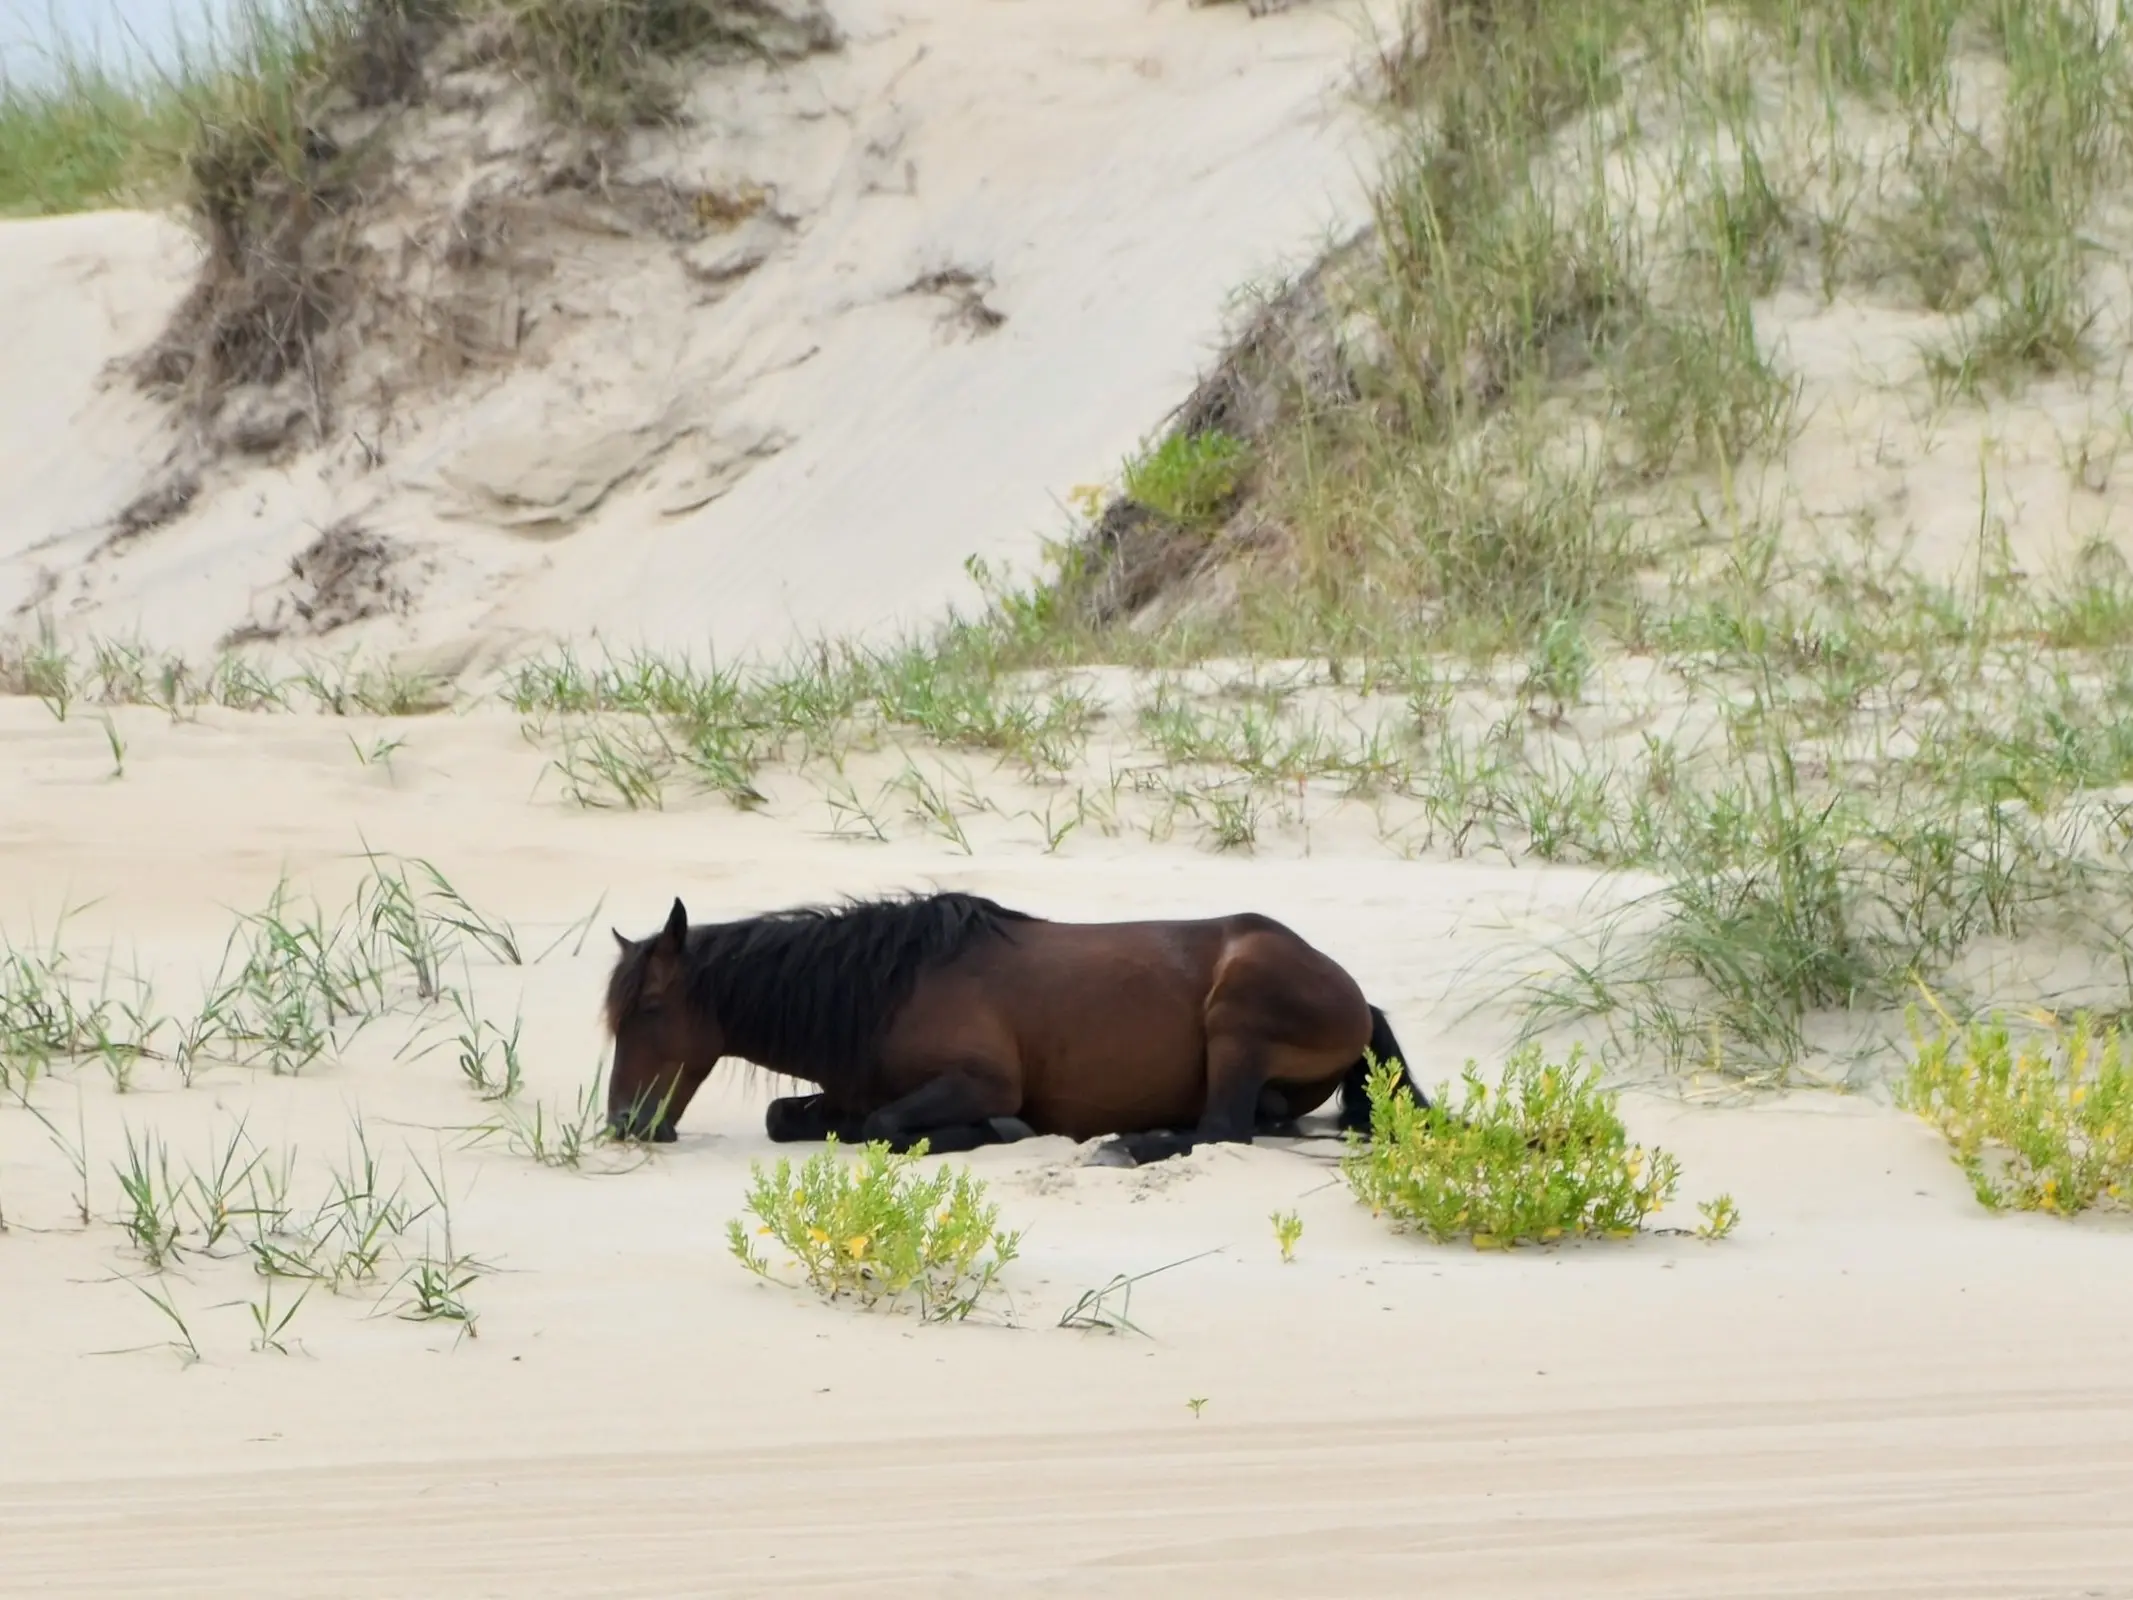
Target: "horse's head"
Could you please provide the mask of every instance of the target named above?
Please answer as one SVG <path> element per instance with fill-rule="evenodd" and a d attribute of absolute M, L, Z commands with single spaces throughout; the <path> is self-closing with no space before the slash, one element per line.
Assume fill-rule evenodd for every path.
<path fill-rule="evenodd" d="M 670 1142 L 676 1137 L 675 1124 L 690 1095 L 723 1054 L 723 1040 L 715 1018 L 690 1003 L 685 956 L 688 921 L 684 905 L 677 897 L 664 929 L 647 939 L 634 941 L 614 930 L 620 952 L 610 977 L 605 1018 L 615 1044 L 608 1093 L 608 1127 L 616 1137 Z"/>

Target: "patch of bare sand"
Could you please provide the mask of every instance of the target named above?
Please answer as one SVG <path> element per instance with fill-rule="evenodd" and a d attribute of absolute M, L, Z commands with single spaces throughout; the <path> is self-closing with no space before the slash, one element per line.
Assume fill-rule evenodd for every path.
<path fill-rule="evenodd" d="M 763 1086 L 726 1077 L 688 1115 L 681 1141 L 639 1169 L 556 1170 L 452 1135 L 486 1116 L 442 1051 L 418 1057 L 389 1023 L 299 1078 L 143 1064 L 123 1097 L 95 1065 L 37 1085 L 32 1102 L 86 1150 L 94 1228 L 72 1221 L 76 1177 L 54 1134 L 11 1100 L 0 1104 L 0 1297 L 7 1329 L 0 1435 L 0 1569 L 9 1593 L 56 1595 L 1189 1593 L 1738 1596 L 2117 1596 L 2133 1589 L 2133 1409 L 2123 1231 L 1982 1213 L 1928 1131 L 1865 1097 L 1795 1096 L 1721 1112 L 1637 1094 L 1624 1103 L 1634 1132 L 1683 1156 L 1680 1212 L 1723 1188 L 1746 1219 L 1722 1246 L 1676 1237 L 1501 1256 L 1394 1236 L 1352 1203 L 1313 1144 L 1211 1150 L 1163 1170 L 1085 1169 L 1057 1139 L 972 1155 L 1025 1244 L 990 1319 L 948 1328 L 830 1308 L 742 1273 L 721 1236 L 762 1139 Z M 177 1011 L 278 876 L 337 905 L 359 876 L 358 844 L 434 859 L 475 905 L 516 924 L 532 965 L 472 960 L 465 978 L 490 1018 L 524 1017 L 525 1097 L 566 1105 L 595 1065 L 606 923 L 648 929 L 678 891 L 698 918 L 891 885 L 959 884 L 1059 917 L 1264 908 L 1357 970 L 1432 1080 L 1503 1042 L 1500 1018 L 1469 1018 L 1475 959 L 1536 922 L 1575 917 L 1589 874 L 1404 863 L 1322 834 L 1310 858 L 1222 859 L 1180 844 L 990 842 L 969 858 L 917 839 L 864 848 L 720 806 L 593 817 L 533 793 L 543 758 L 489 712 L 410 724 L 389 768 L 354 758 L 368 725 L 207 713 L 194 727 L 122 715 L 128 771 L 113 779 L 100 725 L 0 704 L 0 925 L 22 944 L 73 905 L 65 945 L 89 975 L 108 948 Z M 358 1115 L 389 1179 L 423 1160 L 450 1191 L 455 1247 L 492 1267 L 469 1290 L 479 1337 L 395 1317 L 400 1295 L 315 1293 L 287 1328 L 288 1356 L 250 1350 L 261 1283 L 244 1261 L 185 1256 L 160 1280 L 204 1357 L 181 1365 L 114 1226 L 126 1128 L 201 1166 L 240 1118 L 311 1196 L 348 1150 Z M 1149 1338 L 1057 1329 L 1084 1289 L 1208 1251 L 1138 1286 L 1130 1312 Z M 1306 1225 L 1294 1264 L 1279 1261 L 1267 1213 L 1294 1207 Z"/>
<path fill-rule="evenodd" d="M 51 599 L 82 535 L 105 535 L 142 488 L 143 468 L 162 453 L 165 422 L 160 405 L 130 390 L 113 370 L 153 338 L 198 262 L 198 250 L 175 221 L 133 213 L 95 214 L 0 223 L 0 350 L 7 352 L 0 387 L 0 481 L 5 483 L 6 531 L 0 537 L 9 570 L 0 610 L 20 611 Z"/>

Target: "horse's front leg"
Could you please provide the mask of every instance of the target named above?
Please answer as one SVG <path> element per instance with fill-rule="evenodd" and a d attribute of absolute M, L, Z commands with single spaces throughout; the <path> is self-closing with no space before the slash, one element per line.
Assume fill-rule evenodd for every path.
<path fill-rule="evenodd" d="M 915 1089 L 868 1114 L 859 1132 L 863 1141 L 882 1140 L 899 1153 L 926 1139 L 930 1154 L 955 1153 L 994 1143 L 1011 1143 L 1030 1136 L 1033 1130 L 1017 1116 L 1012 1076 L 988 1064 L 945 1067 Z"/>
<path fill-rule="evenodd" d="M 821 1091 L 810 1095 L 776 1098 L 766 1108 L 765 1121 L 766 1132 L 772 1143 L 821 1142 L 833 1134 L 843 1143 L 854 1143 L 863 1120 L 859 1115 L 837 1109 Z"/>

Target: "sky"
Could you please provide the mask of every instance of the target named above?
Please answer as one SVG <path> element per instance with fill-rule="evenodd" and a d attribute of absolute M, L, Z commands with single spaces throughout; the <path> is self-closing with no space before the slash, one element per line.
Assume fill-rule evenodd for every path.
<path fill-rule="evenodd" d="M 0 71 L 17 82 L 35 82 L 44 74 L 54 41 L 72 45 L 79 54 L 97 53 L 112 64 L 139 65 L 143 58 L 167 60 L 180 34 L 197 41 L 204 37 L 208 24 L 228 18 L 238 0 L 0 0 Z"/>

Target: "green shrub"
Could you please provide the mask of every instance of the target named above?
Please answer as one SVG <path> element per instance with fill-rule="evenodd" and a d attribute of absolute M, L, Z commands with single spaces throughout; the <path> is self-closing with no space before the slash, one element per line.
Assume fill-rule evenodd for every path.
<path fill-rule="evenodd" d="M 2119 1027 L 2098 1033 L 2085 1015 L 2063 1030 L 2053 1018 L 2045 1035 L 2016 1043 L 2000 1020 L 1957 1027 L 1944 1014 L 1930 1036 L 1913 1010 L 1909 1020 L 1916 1053 L 1897 1095 L 1899 1104 L 1939 1128 L 1981 1203 L 1994 1210 L 2009 1208 L 2070 1215 L 2092 1207 L 2124 1203 L 2124 1190 L 2133 1184 L 2133 1075 Z"/>
<path fill-rule="evenodd" d="M 790 1254 L 811 1287 L 830 1301 L 849 1295 L 867 1308 L 914 1293 L 925 1320 L 961 1320 L 1016 1255 L 1022 1233 L 997 1230 L 998 1207 L 984 1203 L 986 1185 L 965 1170 L 938 1169 L 929 1181 L 912 1169 L 926 1151 L 924 1140 L 902 1155 L 880 1142 L 865 1145 L 857 1162 L 845 1161 L 834 1138 L 797 1170 L 784 1158 L 769 1173 L 753 1162 L 747 1208 L 758 1220 L 757 1236 L 770 1236 Z M 768 1279 L 773 1274 L 739 1217 L 729 1221 L 729 1247 L 744 1267 Z"/>
<path fill-rule="evenodd" d="M 1241 489 L 1248 460 L 1247 446 L 1241 441 L 1217 430 L 1190 435 L 1172 434 L 1152 451 L 1127 464 L 1122 479 L 1127 496 L 1170 520 L 1188 528 L 1209 528 L 1227 514 Z"/>
<path fill-rule="evenodd" d="M 1456 1113 L 1446 1105 L 1447 1085 L 1427 1111 L 1397 1089 L 1393 1063 L 1377 1062 L 1368 1078 L 1372 1142 L 1353 1136 L 1341 1169 L 1357 1199 L 1404 1228 L 1419 1228 L 1438 1241 L 1467 1236 L 1480 1249 L 1582 1236 L 1628 1237 L 1674 1195 L 1679 1164 L 1671 1154 L 1631 1144 L 1614 1102 L 1575 1047 L 1564 1065 L 1546 1063 L 1537 1045 L 1527 1045 L 1511 1057 L 1500 1089 L 1483 1084 L 1471 1061 L 1463 1071 L 1466 1101 Z"/>

